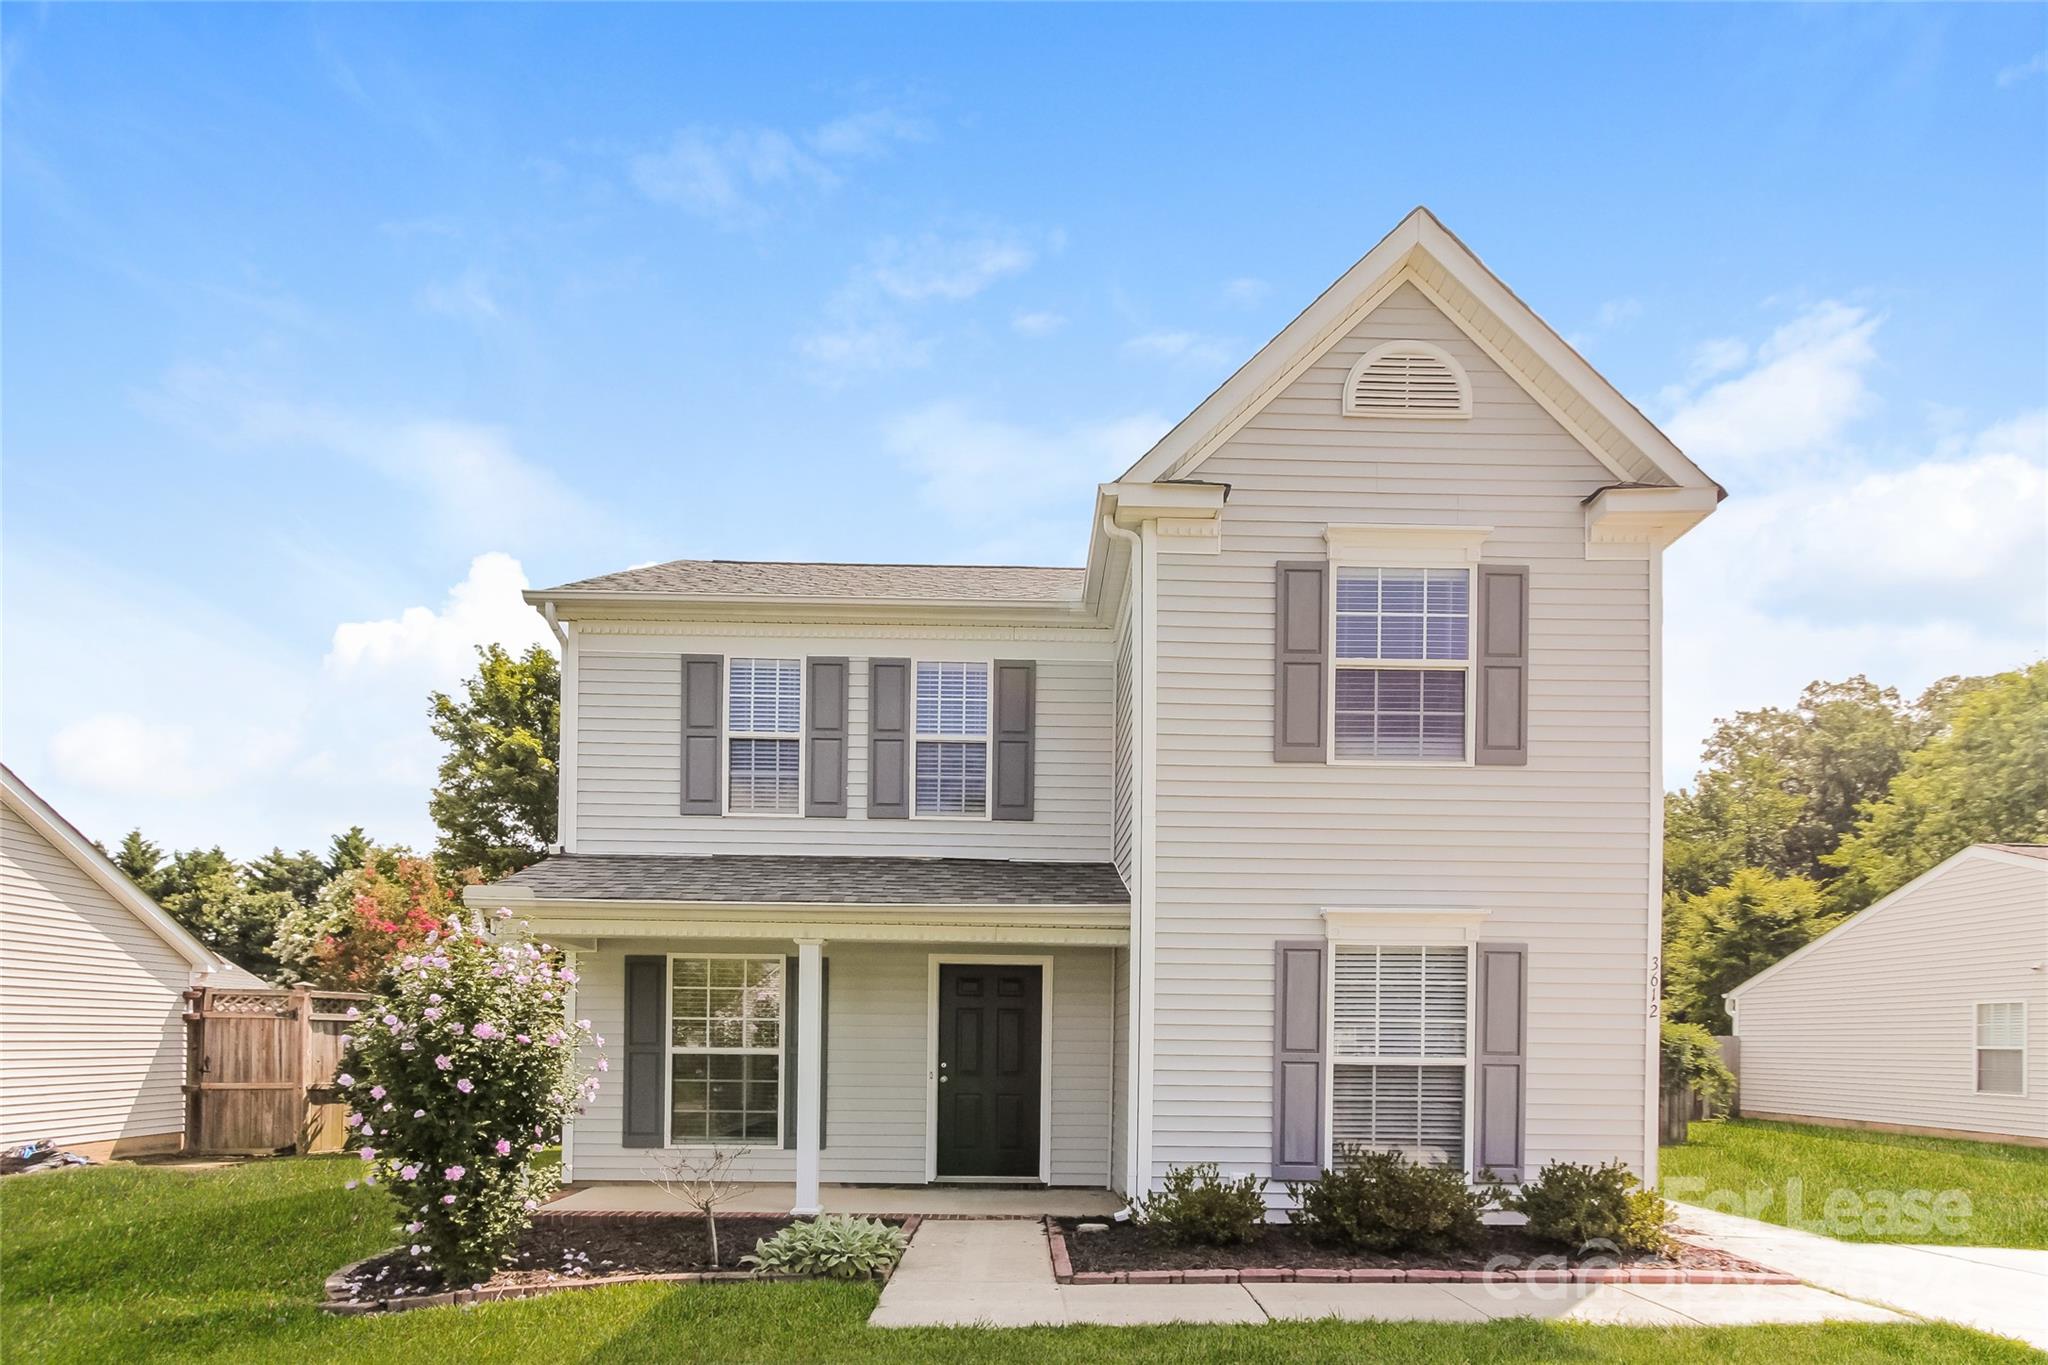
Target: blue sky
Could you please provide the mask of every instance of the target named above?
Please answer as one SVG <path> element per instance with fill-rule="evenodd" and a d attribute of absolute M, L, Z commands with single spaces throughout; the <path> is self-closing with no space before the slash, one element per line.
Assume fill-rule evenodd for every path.
<path fill-rule="evenodd" d="M 2048 12 L 2037 6 L 1393 8 L 6 7 L 0 217 L 5 759 L 90 833 L 256 849 L 314 843 L 344 825 L 427 844 L 425 690 L 460 677 L 476 640 L 541 637 L 515 590 L 668 557 L 1079 561 L 1092 484 L 1116 474 L 1417 203 L 1425 203 L 1732 491 L 1730 503 L 1670 556 L 1666 719 L 1669 780 L 1683 780 L 1711 717 L 1859 670 L 1904 687 L 2041 656 L 2048 614 Z"/>

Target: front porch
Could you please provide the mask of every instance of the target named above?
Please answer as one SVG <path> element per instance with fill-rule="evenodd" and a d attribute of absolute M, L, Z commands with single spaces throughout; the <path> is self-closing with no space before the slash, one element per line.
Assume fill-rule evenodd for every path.
<path fill-rule="evenodd" d="M 898 1215 L 977 1218 L 1108 1217 L 1124 1206 L 1122 1198 L 1107 1189 L 978 1187 L 961 1185 L 868 1186 L 827 1184 L 820 1187 L 819 1200 L 823 1212 L 871 1216 Z M 584 1213 L 686 1212 L 684 1206 L 656 1185 L 645 1181 L 571 1185 L 546 1206 L 549 1211 Z M 731 1207 L 733 1211 L 780 1214 L 796 1206 L 800 1194 L 794 1183 L 753 1184 Z"/>

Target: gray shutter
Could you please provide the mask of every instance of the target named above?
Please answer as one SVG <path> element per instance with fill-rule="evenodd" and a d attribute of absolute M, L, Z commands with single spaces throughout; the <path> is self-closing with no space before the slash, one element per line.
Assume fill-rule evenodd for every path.
<path fill-rule="evenodd" d="M 1499 1179 L 1518 1184 L 1524 1177 L 1524 1132 L 1526 1105 L 1526 944 L 1480 943 L 1475 949 L 1477 1018 L 1476 1079 L 1473 1090 L 1476 1109 L 1474 1172 L 1483 1176 L 1489 1170 Z"/>
<path fill-rule="evenodd" d="M 867 815 L 869 819 L 908 818 L 910 811 L 909 767 L 911 688 L 911 663 L 904 659 L 874 659 L 869 661 L 869 749 Z"/>
<path fill-rule="evenodd" d="M 1275 762 L 1324 762 L 1327 756 L 1328 620 L 1328 564 L 1323 561 L 1281 561 L 1276 564 L 1274 756 Z"/>
<path fill-rule="evenodd" d="M 999 660 L 994 663 L 993 693 L 993 796 L 991 814 L 993 820 L 1028 821 L 1034 819 L 1035 745 L 1035 662 Z"/>
<path fill-rule="evenodd" d="M 667 959 L 661 956 L 627 956 L 624 960 L 625 985 L 623 1078 L 624 1084 L 622 1147 L 663 1147 L 666 1137 L 665 1092 L 663 1072 L 665 1045 L 663 1035 L 666 1015 Z"/>
<path fill-rule="evenodd" d="M 684 655 L 681 660 L 682 698 L 681 815 L 722 815 L 721 779 L 723 736 L 723 658 L 716 655 Z"/>
<path fill-rule="evenodd" d="M 1323 998 L 1327 944 L 1321 940 L 1280 940 L 1275 944 L 1274 1016 L 1273 1154 L 1271 1172 L 1274 1179 L 1313 1180 L 1322 1170 L 1325 1055 L 1323 1036 Z"/>
<path fill-rule="evenodd" d="M 801 1072 L 797 1055 L 798 981 L 799 959 L 791 955 L 785 959 L 785 1006 L 781 1076 L 783 1085 L 784 1125 L 783 1148 L 793 1151 L 797 1144 L 797 1085 Z M 829 1077 L 829 1035 L 830 957 L 821 959 L 821 983 L 824 988 L 825 1009 L 821 1011 L 821 1042 L 819 1063 L 822 1075 Z M 829 1084 L 821 1090 L 820 1129 L 820 1149 L 826 1147 Z"/>
<path fill-rule="evenodd" d="M 811 658 L 807 660 L 805 750 L 807 786 L 805 814 L 812 817 L 844 818 L 848 813 L 846 779 L 848 732 L 848 660 L 844 658 Z"/>
<path fill-rule="evenodd" d="M 1527 725 L 1527 637 L 1528 567 L 1521 565 L 1480 564 L 1478 574 L 1475 685 L 1475 762 L 1480 765 L 1521 766 L 1528 762 Z"/>

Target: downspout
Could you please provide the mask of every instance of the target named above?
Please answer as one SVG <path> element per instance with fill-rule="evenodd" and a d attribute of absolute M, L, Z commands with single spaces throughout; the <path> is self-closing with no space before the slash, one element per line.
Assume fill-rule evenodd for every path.
<path fill-rule="evenodd" d="M 541 603 L 541 613 L 558 642 L 566 649 L 568 642 L 567 634 L 558 620 L 556 606 L 552 598 Z"/>
<path fill-rule="evenodd" d="M 1126 1154 L 1126 1195 L 1134 1199 L 1150 1181 L 1139 1183 L 1137 1171 L 1150 1168 L 1150 1152 L 1140 1151 L 1144 1128 L 1140 1121 L 1142 1092 L 1139 1015 L 1150 964 L 1145 960 L 1142 925 L 1145 921 L 1147 887 L 1143 854 L 1145 801 L 1153 742 L 1142 706 L 1143 682 L 1151 665 L 1150 631 L 1145 611 L 1144 544 L 1140 533 L 1117 526 L 1112 513 L 1104 513 L 1099 522 L 1106 536 L 1125 544 L 1129 552 L 1133 675 L 1130 714 L 1134 732 L 1132 746 L 1131 915 L 1128 978 L 1129 1007 L 1132 1017 L 1127 1035 Z M 1115 1215 L 1120 1222 L 1132 1216 L 1133 1210 L 1128 1204 Z"/>

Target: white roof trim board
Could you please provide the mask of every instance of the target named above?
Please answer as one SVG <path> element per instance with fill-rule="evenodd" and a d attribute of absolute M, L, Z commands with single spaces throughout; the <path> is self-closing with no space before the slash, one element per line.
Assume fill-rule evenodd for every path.
<path fill-rule="evenodd" d="M 1925 883 L 1938 879 L 1963 862 L 1973 860 L 1991 861 L 2029 869 L 2048 876 L 2048 856 L 2030 847 L 2009 847 L 1979 843 L 1963 849 L 1728 992 L 1725 998 L 1729 1005 L 1734 1005 L 1744 993 L 1844 938 L 1859 927 L 1867 925 Z"/>
<path fill-rule="evenodd" d="M 219 957 L 176 921 L 127 877 L 88 839 L 6 766 L 0 763 L 0 793 L 6 804 L 114 899 L 133 914 L 213 983 L 260 987 L 265 983 L 251 974 Z"/>

